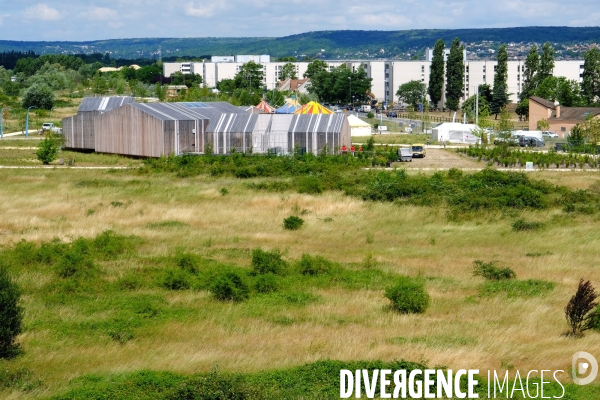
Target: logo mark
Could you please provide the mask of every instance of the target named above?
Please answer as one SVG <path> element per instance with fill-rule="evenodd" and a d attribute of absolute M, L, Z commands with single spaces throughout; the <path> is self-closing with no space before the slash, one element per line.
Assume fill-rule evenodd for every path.
<path fill-rule="evenodd" d="M 590 353 L 579 351 L 574 354 L 572 360 L 572 373 L 573 379 L 575 384 L 580 385 L 586 385 L 592 382 L 596 377 L 598 373 L 598 364 L 596 359 Z M 589 375 L 583 379 L 578 376 L 585 375 L 589 370 Z"/>

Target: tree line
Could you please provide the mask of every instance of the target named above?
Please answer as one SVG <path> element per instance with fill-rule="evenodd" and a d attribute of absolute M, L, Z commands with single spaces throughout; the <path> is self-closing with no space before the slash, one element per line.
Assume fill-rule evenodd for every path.
<path fill-rule="evenodd" d="M 528 118 L 529 97 L 534 96 L 557 102 L 567 107 L 596 106 L 600 105 L 600 50 L 593 48 L 586 52 L 584 58 L 584 68 L 581 85 L 578 81 L 552 75 L 555 64 L 555 50 L 547 41 L 540 50 L 535 44 L 529 51 L 522 70 L 523 84 L 516 111 L 521 116 Z M 396 94 L 400 100 L 415 107 L 419 104 L 428 103 L 427 94 L 433 107 L 437 107 L 445 94 L 445 108 L 456 112 L 460 109 L 468 115 L 474 117 L 477 102 L 475 94 L 460 104 L 465 92 L 465 70 L 464 47 L 456 37 L 451 44 L 447 59 L 445 59 L 445 44 L 443 39 L 439 39 L 434 46 L 428 85 L 416 80 L 400 85 Z M 494 115 L 496 119 L 510 101 L 507 84 L 508 70 L 508 56 L 506 45 L 502 43 L 497 52 L 497 61 L 493 86 L 484 83 L 478 87 L 478 108 L 479 116 Z"/>

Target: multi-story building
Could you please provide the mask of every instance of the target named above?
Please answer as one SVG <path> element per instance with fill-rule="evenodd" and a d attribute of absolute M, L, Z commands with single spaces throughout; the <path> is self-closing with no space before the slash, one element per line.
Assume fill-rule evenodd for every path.
<path fill-rule="evenodd" d="M 330 70 L 343 64 L 353 70 L 363 67 L 368 77 L 372 79 L 372 86 L 371 91 L 379 101 L 390 104 L 398 102 L 397 91 L 399 86 L 412 80 L 417 80 L 427 85 L 429 81 L 431 61 L 423 60 L 406 61 L 382 60 L 373 61 L 355 60 L 342 61 L 336 60 L 327 62 Z M 164 63 L 164 75 L 169 76 L 174 72 L 193 73 L 202 75 L 204 83 L 210 87 L 215 87 L 220 80 L 231 79 L 237 74 L 244 63 L 251 60 L 262 65 L 264 74 L 263 85 L 269 90 L 274 90 L 280 78 L 281 71 L 286 62 L 271 62 L 269 56 L 230 56 L 228 57 L 215 57 L 209 62 Z M 488 84 L 493 87 L 494 77 L 497 65 L 497 61 L 478 60 L 474 61 L 467 60 L 463 63 L 465 68 L 464 79 L 464 99 L 475 94 L 479 85 Z M 509 97 L 512 102 L 517 102 L 524 83 L 524 60 L 508 61 L 508 73 L 507 82 Z M 554 75 L 581 82 L 583 71 L 583 59 L 573 61 L 555 61 Z M 307 69 L 309 62 L 294 62 L 298 78 L 302 78 Z"/>

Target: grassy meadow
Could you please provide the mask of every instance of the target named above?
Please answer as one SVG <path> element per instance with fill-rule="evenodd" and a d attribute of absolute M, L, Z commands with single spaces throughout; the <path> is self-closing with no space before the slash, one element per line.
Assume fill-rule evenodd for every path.
<path fill-rule="evenodd" d="M 23 291 L 24 329 L 19 338 L 23 354 L 11 360 L 0 361 L 0 397 L 10 399 L 83 398 L 161 398 L 170 389 L 217 369 L 233 382 L 241 376 L 273 398 L 331 398 L 323 393 L 339 393 L 339 365 L 365 360 L 387 363 L 401 360 L 433 366 L 505 371 L 545 369 L 570 371 L 572 354 L 581 350 L 600 356 L 600 332 L 589 330 L 582 339 L 569 338 L 563 310 L 582 277 L 600 286 L 598 221 L 600 213 L 593 211 L 566 213 L 556 200 L 543 210 L 505 208 L 455 214 L 445 201 L 426 206 L 395 201 L 367 201 L 338 189 L 317 194 L 299 193 L 292 189 L 296 177 L 240 179 L 228 174 L 186 174 L 140 171 L 136 160 L 78 152 L 76 158 L 98 164 L 132 166 L 122 170 L 28 169 L 0 170 L 0 242 L 3 258 Z M 383 290 L 401 274 L 422 280 L 432 299 L 424 314 L 404 315 L 391 310 Z M 333 390 L 308 394 L 283 384 L 278 371 L 291 371 L 310 382 L 325 360 L 341 361 L 329 382 Z M 252 273 L 252 252 L 258 248 L 268 251 L 278 249 L 287 266 L 273 278 L 274 291 L 259 292 L 260 277 Z M 209 288 L 221 270 L 234 271 L 245 277 L 251 293 L 247 301 L 217 301 Z M 600 180 L 596 172 L 538 173 L 530 178 L 597 195 Z M 473 275 L 474 260 L 494 261 L 515 271 L 518 280 L 499 284 Z M 313 275 L 300 272 L 302 255 L 326 258 L 327 271 Z M 574 399 L 599 398 L 600 386 L 582 388 L 569 385 L 566 392 Z M 65 256 L 78 257 L 84 254 L 86 268 L 69 273 L 60 265 Z M 305 220 L 300 230 L 284 230 L 282 221 L 292 214 Z M 292 182 L 280 190 L 261 190 L 259 183 Z M 517 220 L 539 222 L 533 230 L 514 229 Z M 142 387 L 146 397 L 134 397 Z M 567 372 L 563 382 L 572 382 Z"/>

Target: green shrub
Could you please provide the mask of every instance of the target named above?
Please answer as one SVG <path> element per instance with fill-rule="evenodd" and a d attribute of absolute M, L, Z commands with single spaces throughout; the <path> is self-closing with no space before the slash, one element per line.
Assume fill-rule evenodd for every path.
<path fill-rule="evenodd" d="M 97 269 L 93 259 L 92 251 L 87 240 L 83 238 L 80 238 L 73 242 L 69 250 L 59 259 L 55 265 L 55 269 L 59 277 L 64 278 L 70 278 L 74 277 L 79 278 L 87 278 L 95 276 L 97 272 Z"/>
<path fill-rule="evenodd" d="M 368 112 L 367 114 L 367 118 L 371 119 L 374 118 L 374 114 L 372 112 Z"/>
<path fill-rule="evenodd" d="M 540 222 L 530 221 L 528 221 L 524 219 L 518 219 L 513 222 L 512 226 L 512 230 L 516 232 L 521 231 L 527 231 L 538 230 L 544 227 L 544 224 Z"/>
<path fill-rule="evenodd" d="M 131 251 L 135 248 L 134 243 L 134 238 L 116 234 L 113 230 L 109 230 L 103 232 L 94 239 L 93 239 L 92 243 L 94 251 L 97 257 L 104 260 L 109 260 L 117 258 L 120 255 Z"/>
<path fill-rule="evenodd" d="M 260 391 L 247 384 L 243 376 L 237 375 L 226 375 L 213 371 L 212 373 L 191 379 L 186 381 L 170 393 L 165 396 L 165 400 L 215 400 L 219 399 L 228 400 L 259 400 L 264 398 Z"/>
<path fill-rule="evenodd" d="M 279 287 L 276 275 L 269 273 L 267 274 L 259 275 L 256 280 L 254 286 L 255 291 L 259 293 L 270 293 L 277 292 Z"/>
<path fill-rule="evenodd" d="M 312 176 L 308 175 L 310 176 L 305 176 L 298 178 L 297 183 L 297 189 L 299 193 L 316 194 L 321 194 L 325 189 L 323 184 L 320 178 L 316 176 Z"/>
<path fill-rule="evenodd" d="M 287 267 L 287 263 L 282 259 L 280 251 L 276 249 L 272 251 L 264 251 L 259 248 L 257 248 L 252 251 L 252 259 L 251 263 L 253 270 L 253 274 L 257 275 L 270 273 L 277 275 L 284 273 Z"/>
<path fill-rule="evenodd" d="M 15 343 L 16 337 L 20 334 L 22 329 L 23 311 L 19 304 L 21 292 L 18 286 L 12 279 L 8 272 L 6 265 L 0 265 L 0 358 L 9 358 L 18 354 L 19 346 Z"/>
<path fill-rule="evenodd" d="M 328 260 L 320 256 L 311 257 L 311 256 L 307 254 L 303 254 L 301 259 L 299 262 L 299 269 L 301 274 L 306 275 L 310 275 L 314 276 L 328 273 L 332 268 L 332 263 Z"/>
<path fill-rule="evenodd" d="M 293 215 L 286 218 L 284 220 L 284 228 L 288 230 L 296 230 L 300 229 L 304 222 L 305 221 L 301 218 Z"/>
<path fill-rule="evenodd" d="M 512 279 L 516 278 L 516 275 L 512 269 L 508 268 L 503 268 L 497 267 L 495 261 L 491 261 L 486 263 L 481 260 L 474 260 L 474 268 L 473 275 L 483 277 L 489 280 L 505 280 Z"/>
<path fill-rule="evenodd" d="M 45 165 L 49 164 L 57 158 L 60 147 L 59 141 L 51 136 L 47 137 L 39 143 L 38 148 L 36 155 L 39 161 Z"/>
<path fill-rule="evenodd" d="M 198 271 L 199 264 L 197 259 L 194 255 L 187 253 L 178 253 L 175 257 L 175 262 L 178 267 L 187 272 L 195 275 Z"/>
<path fill-rule="evenodd" d="M 221 271 L 215 276 L 210 285 L 210 290 L 216 299 L 222 301 L 229 301 L 240 302 L 249 298 L 249 288 L 243 277 L 239 274 L 233 271 Z"/>
<path fill-rule="evenodd" d="M 389 299 L 393 308 L 401 313 L 424 313 L 430 304 L 430 297 L 426 290 L 423 282 L 422 281 L 403 276 L 398 279 L 396 283 L 385 290 L 385 297 Z"/>
<path fill-rule="evenodd" d="M 189 278 L 186 272 L 180 269 L 170 269 L 165 272 L 160 282 L 160 286 L 166 289 L 173 290 L 185 290 L 190 288 Z"/>
<path fill-rule="evenodd" d="M 539 280 L 527 280 L 523 281 L 515 280 L 502 280 L 498 281 L 491 281 L 484 284 L 481 292 L 481 296 L 493 296 L 501 293 L 505 293 L 507 297 L 511 298 L 514 297 L 530 297 L 543 295 L 551 291 L 555 287 L 555 283 Z"/>

